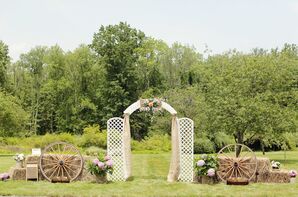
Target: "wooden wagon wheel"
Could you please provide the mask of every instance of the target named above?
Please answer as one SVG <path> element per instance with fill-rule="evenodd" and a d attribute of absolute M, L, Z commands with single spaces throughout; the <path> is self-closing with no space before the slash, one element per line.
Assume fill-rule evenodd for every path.
<path fill-rule="evenodd" d="M 79 176 L 83 169 L 83 158 L 78 149 L 72 145 L 64 142 L 56 142 L 47 146 L 42 152 L 40 159 L 40 168 L 42 175 L 49 181 L 54 182 L 67 182 L 75 180 Z"/>
<path fill-rule="evenodd" d="M 223 182 L 227 182 L 227 180 L 232 178 L 233 179 L 238 178 L 247 180 L 248 182 L 252 179 L 256 172 L 257 168 L 257 160 L 256 156 L 252 150 L 248 147 L 242 144 L 230 144 L 221 149 L 218 153 L 219 165 L 217 172 L 218 175 Z"/>

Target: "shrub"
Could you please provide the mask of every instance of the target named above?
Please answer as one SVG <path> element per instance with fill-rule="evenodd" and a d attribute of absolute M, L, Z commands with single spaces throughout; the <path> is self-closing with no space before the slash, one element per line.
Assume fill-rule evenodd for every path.
<path fill-rule="evenodd" d="M 95 125 L 87 127 L 84 130 L 84 132 L 78 145 L 84 148 L 93 146 L 100 147 L 105 149 L 107 146 L 107 132 L 105 131 L 101 131 L 100 133 L 99 126 L 100 125 Z"/>
<path fill-rule="evenodd" d="M 89 147 L 85 150 L 85 154 L 89 156 L 96 156 L 99 154 L 97 153 L 103 154 L 107 153 L 105 152 L 107 151 L 98 147 L 92 146 L 90 147 Z"/>
<path fill-rule="evenodd" d="M 215 151 L 214 145 L 209 139 L 205 137 L 200 138 L 196 137 L 198 138 L 195 138 L 194 143 L 194 152 L 195 154 L 210 153 L 214 153 Z"/>
<path fill-rule="evenodd" d="M 165 134 L 166 135 L 158 135 L 156 134 L 150 137 L 145 137 L 145 139 L 141 141 L 137 141 L 133 140 L 132 143 L 132 150 L 135 151 L 160 152 L 169 152 L 171 149 L 171 141 L 169 136 Z"/>

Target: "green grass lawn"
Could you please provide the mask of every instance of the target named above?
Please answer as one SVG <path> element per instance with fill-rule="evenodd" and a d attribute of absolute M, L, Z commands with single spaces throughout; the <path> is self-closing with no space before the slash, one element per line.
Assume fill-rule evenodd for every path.
<path fill-rule="evenodd" d="M 166 180 L 169 166 L 170 154 L 133 154 L 133 180 L 126 182 L 118 182 L 106 184 L 100 184 L 85 182 L 76 182 L 67 184 L 57 183 L 56 184 L 43 181 L 37 182 L 15 181 L 0 182 L 0 195 L 35 196 L 246 196 L 276 196 L 280 197 L 285 196 L 298 196 L 298 183 L 294 184 L 260 184 L 262 183 L 251 184 L 247 186 L 230 186 L 222 184 L 208 185 L 185 183 L 168 183 Z M 298 152 L 291 151 L 293 152 L 287 152 L 286 161 L 284 161 L 284 152 L 276 152 L 266 153 L 266 156 L 271 159 L 280 161 L 282 164 L 282 168 L 291 169 L 298 169 Z M 0 157 L 0 172 L 7 171 L 14 163 L 11 157 Z"/>

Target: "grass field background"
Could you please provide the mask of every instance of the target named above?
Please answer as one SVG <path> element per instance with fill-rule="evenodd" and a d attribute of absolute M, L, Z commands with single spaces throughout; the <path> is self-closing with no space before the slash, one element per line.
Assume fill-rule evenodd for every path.
<path fill-rule="evenodd" d="M 294 184 L 273 184 L 257 183 L 246 186 L 230 186 L 222 184 L 208 185 L 185 183 L 168 183 L 166 180 L 169 166 L 170 154 L 133 154 L 133 180 L 126 182 L 118 182 L 106 184 L 100 184 L 85 182 L 76 182 L 67 184 L 57 183 L 56 184 L 43 181 L 37 182 L 15 181 L 0 182 L 0 195 L 33 196 L 280 196 L 298 196 L 298 183 Z M 281 162 L 284 169 L 298 169 L 298 151 L 286 152 L 286 161 L 284 152 L 267 152 L 265 156 Z M 8 171 L 15 163 L 11 156 L 0 156 L 0 172 Z M 258 156 L 262 156 L 261 153 L 257 153 Z"/>

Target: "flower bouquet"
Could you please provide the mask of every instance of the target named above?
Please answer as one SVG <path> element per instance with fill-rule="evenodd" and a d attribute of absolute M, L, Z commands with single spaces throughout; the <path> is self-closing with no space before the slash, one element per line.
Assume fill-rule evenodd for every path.
<path fill-rule="evenodd" d="M 25 155 L 23 153 L 19 154 L 18 153 L 13 157 L 16 162 L 16 168 L 22 168 L 23 166 L 23 162 L 25 159 Z"/>
<path fill-rule="evenodd" d="M 297 171 L 295 170 L 290 170 L 289 173 L 290 179 L 290 183 L 295 183 L 296 181 Z"/>
<path fill-rule="evenodd" d="M 217 157 L 204 154 L 202 155 L 201 155 L 199 160 L 196 163 L 195 167 L 197 174 L 197 175 L 201 177 L 202 183 L 214 183 L 215 181 L 216 170 L 218 167 L 218 161 Z"/>
<path fill-rule="evenodd" d="M 103 154 L 98 154 L 98 157 L 93 160 L 88 162 L 87 167 L 88 171 L 93 175 L 95 175 L 97 184 L 98 183 L 103 183 L 107 182 L 107 173 L 112 174 L 113 172 L 113 162 L 109 156 L 108 155 L 104 156 Z"/>
<path fill-rule="evenodd" d="M 272 161 L 271 164 L 272 169 L 275 170 L 279 170 L 281 165 L 281 163 L 277 161 Z"/>
<path fill-rule="evenodd" d="M 152 98 L 148 99 L 142 99 L 141 102 L 141 106 L 140 111 L 145 111 L 156 112 L 161 109 L 161 100 L 156 98 Z"/>

